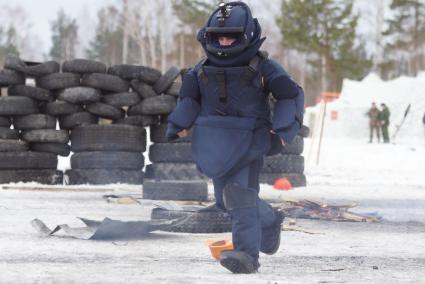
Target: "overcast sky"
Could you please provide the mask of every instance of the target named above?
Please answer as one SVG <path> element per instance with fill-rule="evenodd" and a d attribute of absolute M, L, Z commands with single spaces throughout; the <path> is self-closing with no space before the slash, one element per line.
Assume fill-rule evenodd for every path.
<path fill-rule="evenodd" d="M 93 35 L 97 18 L 96 14 L 99 8 L 111 4 L 118 3 L 120 0 L 36 0 L 0 0 L 0 9 L 6 5 L 10 7 L 22 6 L 28 14 L 29 20 L 28 20 L 31 25 L 31 33 L 35 34 L 40 40 L 40 44 L 39 48 L 45 53 L 47 53 L 51 44 L 51 40 L 50 23 L 56 18 L 58 10 L 64 9 L 66 13 L 79 21 L 83 20 L 90 26 L 86 28 L 80 26 L 79 30 L 79 34 L 88 36 Z M 5 15 L 9 16 L 13 17 L 13 15 Z"/>
<path fill-rule="evenodd" d="M 39 45 L 37 42 L 38 57 L 48 53 L 51 43 L 50 23 L 55 19 L 59 10 L 63 8 L 67 14 L 77 19 L 79 26 L 79 37 L 83 39 L 91 39 L 94 34 L 97 18 L 96 14 L 99 8 L 111 4 L 120 4 L 122 0 L 28 0 L 0 0 L 0 14 L 3 6 L 13 7 L 18 6 L 22 6 L 28 14 L 28 22 L 31 23 L 29 32 L 39 38 Z M 268 15 L 262 18 L 263 14 L 276 14 L 279 10 L 279 5 L 277 0 L 249 0 L 254 9 L 254 16 L 258 16 L 265 27 L 269 26 L 269 29 L 277 29 L 273 21 L 274 17 Z M 362 16 L 368 13 L 373 13 L 374 9 L 373 1 L 363 0 L 356 0 L 356 8 L 362 10 Z M 375 33 L 369 22 L 368 24 L 361 21 L 359 30 L 370 39 L 371 33 Z M 87 46 L 87 41 L 79 44 L 80 54 L 82 54 L 82 50 Z M 4 18 L 13 17 L 13 15 L 5 15 L 4 11 L 0 16 Z M 5 22 L 0 19 L 0 23 Z"/>

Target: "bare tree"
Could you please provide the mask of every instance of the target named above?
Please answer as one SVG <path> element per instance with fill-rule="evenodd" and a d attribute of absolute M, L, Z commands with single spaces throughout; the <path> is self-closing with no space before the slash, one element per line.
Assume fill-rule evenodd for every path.
<path fill-rule="evenodd" d="M 382 62 L 383 58 L 383 39 L 382 32 L 384 31 L 384 27 L 385 9 L 384 0 L 377 0 L 376 11 L 376 25 L 375 46 L 375 55 L 373 61 L 373 69 L 381 75 L 380 69 L 379 66 Z"/>

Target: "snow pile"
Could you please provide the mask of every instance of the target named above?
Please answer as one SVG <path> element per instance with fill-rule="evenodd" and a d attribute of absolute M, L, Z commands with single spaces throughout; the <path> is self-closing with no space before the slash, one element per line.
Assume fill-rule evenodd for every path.
<path fill-rule="evenodd" d="M 405 139 L 416 138 L 423 139 L 424 135 L 424 128 L 422 124 L 422 117 L 425 111 L 425 73 L 421 73 L 416 77 L 402 77 L 389 81 L 382 81 L 377 75 L 372 73 L 361 81 L 344 80 L 341 95 L 339 99 L 331 103 L 327 104 L 324 135 L 331 137 L 345 137 L 367 139 L 369 135 L 368 120 L 366 113 L 369 109 L 372 102 L 376 102 L 379 108 L 381 103 L 385 103 L 389 108 L 391 113 L 389 130 L 390 138 L 402 120 L 407 106 L 411 103 L 411 108 L 402 128 L 396 138 Z M 315 113 L 320 109 L 316 106 L 307 110 L 307 114 Z M 332 119 L 332 112 L 337 112 L 337 120 Z M 313 119 L 307 120 L 307 123 Z"/>

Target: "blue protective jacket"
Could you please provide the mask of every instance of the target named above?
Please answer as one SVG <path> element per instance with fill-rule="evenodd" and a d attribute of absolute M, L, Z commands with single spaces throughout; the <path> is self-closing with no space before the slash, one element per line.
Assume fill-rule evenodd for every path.
<path fill-rule="evenodd" d="M 169 140 L 178 139 L 177 132 L 195 126 L 192 138 L 192 152 L 195 161 L 202 172 L 213 178 L 223 175 L 241 161 L 249 161 L 263 156 L 270 151 L 272 135 L 270 129 L 278 134 L 285 143 L 290 143 L 296 135 L 302 124 L 304 104 L 304 94 L 302 88 L 292 80 L 285 70 L 274 60 L 258 55 L 259 59 L 255 70 L 250 66 L 226 67 L 218 67 L 210 65 L 204 60 L 191 69 L 184 77 L 177 106 L 168 118 L 168 124 L 167 136 Z M 276 101 L 273 116 L 269 107 L 269 92 Z"/>

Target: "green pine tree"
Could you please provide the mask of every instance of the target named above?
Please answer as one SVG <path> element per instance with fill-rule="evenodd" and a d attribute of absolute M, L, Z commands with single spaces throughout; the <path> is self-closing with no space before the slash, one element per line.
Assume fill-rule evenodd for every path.
<path fill-rule="evenodd" d="M 193 32 L 195 31 L 204 25 L 208 19 L 209 15 L 219 1 L 211 0 L 206 0 L 202 1 L 196 0 L 173 0 L 173 8 L 177 16 L 181 22 L 185 25 L 189 26 Z"/>
<path fill-rule="evenodd" d="M 387 21 L 388 25 L 388 29 L 382 34 L 385 36 L 387 43 L 385 47 L 385 51 L 384 62 L 381 66 L 383 73 L 390 77 L 398 76 L 404 74 L 414 76 L 421 70 L 425 69 L 425 60 L 423 51 L 425 46 L 425 1 L 421 0 L 392 0 L 390 7 L 392 11 L 393 17 Z"/>
<path fill-rule="evenodd" d="M 5 31 L 1 26 L 0 29 L 0 61 L 4 63 L 4 59 L 8 54 L 12 54 L 19 55 L 19 53 L 17 45 L 17 36 L 16 29 L 12 26 L 11 26 Z"/>
<path fill-rule="evenodd" d="M 52 46 L 49 54 L 53 60 L 61 62 L 67 60 L 73 59 L 75 56 L 76 45 L 78 44 L 78 26 L 76 20 L 71 18 L 65 14 L 64 10 L 60 10 L 57 15 L 57 18 L 51 23 L 52 37 Z"/>
<path fill-rule="evenodd" d="M 282 44 L 284 48 L 297 51 L 308 55 L 311 60 L 308 62 L 313 69 L 315 74 L 322 74 L 322 70 L 325 70 L 326 85 L 323 87 L 328 91 L 340 91 L 343 78 L 360 79 L 369 71 L 372 64 L 370 60 L 363 49 L 361 44 L 355 44 L 358 37 L 356 31 L 358 16 L 353 13 L 353 0 L 347 0 L 342 1 L 332 0 L 313 0 L 309 1 L 299 0 L 288 0 L 282 2 L 282 16 L 277 19 L 283 38 Z"/>
<path fill-rule="evenodd" d="M 219 2 L 216 0 L 173 0 L 173 8 L 174 12 L 180 21 L 181 23 L 180 32 L 176 34 L 175 42 L 179 43 L 179 47 L 176 51 L 181 60 L 180 64 L 183 66 L 189 66 L 196 63 L 202 55 L 202 49 L 199 43 L 196 39 L 197 31 L 206 24 L 209 16 Z"/>
<path fill-rule="evenodd" d="M 120 63 L 122 61 L 123 35 L 122 29 L 119 27 L 119 23 L 121 15 L 117 8 L 110 6 L 99 10 L 98 15 L 98 22 L 94 39 L 90 42 L 90 46 L 86 51 L 88 58 L 101 61 L 107 64 L 112 65 Z"/>

